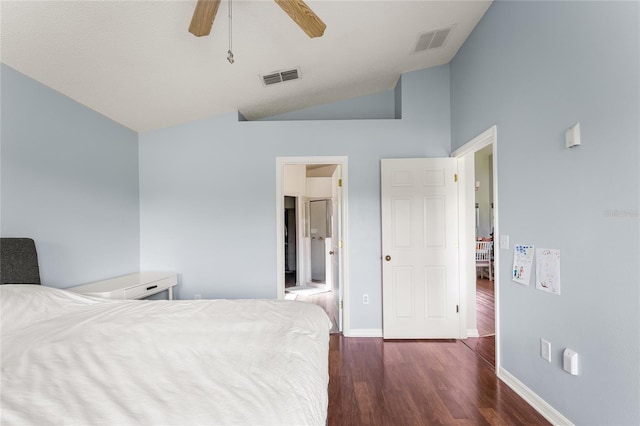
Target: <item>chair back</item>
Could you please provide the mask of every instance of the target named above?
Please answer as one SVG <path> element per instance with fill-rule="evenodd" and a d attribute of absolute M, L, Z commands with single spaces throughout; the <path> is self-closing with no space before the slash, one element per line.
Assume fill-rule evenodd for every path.
<path fill-rule="evenodd" d="M 484 262 L 489 263 L 491 260 L 491 254 L 493 242 L 491 241 L 475 241 L 476 253 L 476 262 Z"/>

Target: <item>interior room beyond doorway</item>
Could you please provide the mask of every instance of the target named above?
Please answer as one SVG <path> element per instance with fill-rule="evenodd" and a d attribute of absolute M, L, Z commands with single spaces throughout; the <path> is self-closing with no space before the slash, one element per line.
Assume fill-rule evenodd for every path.
<path fill-rule="evenodd" d="M 342 164 L 319 163 L 285 164 L 283 168 L 283 211 L 284 287 L 284 295 L 286 299 L 303 301 L 319 305 L 326 311 L 333 324 L 332 332 L 341 332 L 340 308 L 342 275 L 341 271 L 342 265 L 341 228 L 343 211 L 341 201 L 341 183 Z"/>

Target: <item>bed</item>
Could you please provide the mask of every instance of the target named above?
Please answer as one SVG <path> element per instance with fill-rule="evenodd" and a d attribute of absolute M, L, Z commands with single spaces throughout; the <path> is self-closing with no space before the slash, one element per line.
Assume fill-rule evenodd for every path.
<path fill-rule="evenodd" d="M 192 424 L 221 425 L 322 425 L 326 423 L 327 406 L 329 319 L 321 308 L 309 303 L 281 300 L 225 300 L 153 301 L 100 299 L 32 283 L 10 284 L 4 280 L 26 281 L 14 275 L 11 279 L 5 276 L 6 256 L 3 252 L 0 293 L 1 347 L 0 420 L 2 424 L 119 425 L 188 425 Z M 3 238 L 0 249 L 4 252 L 7 246 Z"/>

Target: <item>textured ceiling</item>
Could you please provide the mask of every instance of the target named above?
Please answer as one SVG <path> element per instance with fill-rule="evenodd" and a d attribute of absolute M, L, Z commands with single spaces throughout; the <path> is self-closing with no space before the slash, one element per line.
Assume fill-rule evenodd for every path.
<path fill-rule="evenodd" d="M 402 73 L 448 63 L 490 5 L 490 1 L 370 1 L 337 1 L 307 0 L 308 4 L 328 26 L 323 37 L 311 39 L 271 0 L 233 0 L 233 49 L 235 64 L 226 61 L 229 40 L 228 3 L 223 0 L 210 36 L 198 38 L 187 32 L 196 1 L 4 1 L 0 3 L 2 62 L 83 104 L 134 130 L 143 132 L 219 114 L 240 111 L 247 119 L 255 119 L 316 105 L 392 89 Z M 443 47 L 411 54 L 420 33 L 453 25 L 454 29 Z M 263 85 L 259 75 L 296 67 L 300 69 L 300 79 L 267 87 Z"/>

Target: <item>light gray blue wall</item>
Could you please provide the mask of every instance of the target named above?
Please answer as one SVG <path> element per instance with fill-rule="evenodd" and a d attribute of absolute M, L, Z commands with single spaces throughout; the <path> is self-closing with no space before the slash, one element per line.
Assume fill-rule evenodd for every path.
<path fill-rule="evenodd" d="M 266 122 L 238 122 L 234 113 L 140 135 L 141 267 L 145 269 L 167 267 L 181 273 L 180 298 L 192 298 L 196 292 L 205 297 L 276 297 L 276 245 L 275 164 L 277 156 L 349 156 L 349 218 L 351 327 L 355 329 L 381 329 L 380 158 L 392 157 L 448 156 L 450 151 L 449 86 L 449 67 L 443 66 L 403 75 L 403 120 L 363 120 Z M 359 304 L 364 292 L 370 295 L 370 305 Z"/>
<path fill-rule="evenodd" d="M 61 288 L 137 271 L 139 263 L 139 212 L 137 138 L 136 133 L 79 104 L 3 64 L 1 70 L 1 217 L 0 232 L 3 237 L 32 237 L 36 241 L 43 284 Z"/>
<path fill-rule="evenodd" d="M 538 247 L 561 249 L 562 296 L 536 291 L 533 279 L 529 288 L 511 282 L 512 251 L 501 250 L 500 322 L 502 366 L 577 425 L 640 425 L 640 352 L 639 195 L 640 39 L 638 2 L 509 2 L 495 1 L 451 64 L 452 146 L 457 148 L 495 123 L 498 129 L 499 232 L 510 235 L 511 242 L 531 243 Z M 561 370 L 561 352 L 566 346 L 579 352 L 580 375 L 574 377 Z M 581 122 L 582 146 L 569 150 L 564 147 L 564 131 L 576 122 Z M 540 357 L 540 337 L 552 343 L 552 363 L 548 363 Z"/>
<path fill-rule="evenodd" d="M 306 108 L 269 117 L 263 119 L 260 121 L 280 121 L 303 120 L 341 120 L 374 119 L 392 119 L 396 118 L 395 93 L 393 89 L 356 98 L 339 101 L 313 107 Z"/>

